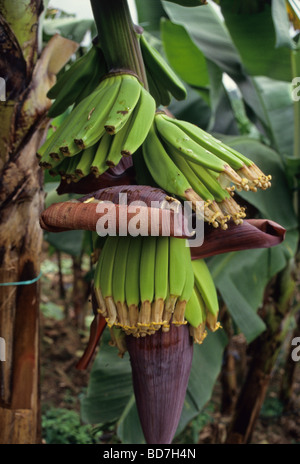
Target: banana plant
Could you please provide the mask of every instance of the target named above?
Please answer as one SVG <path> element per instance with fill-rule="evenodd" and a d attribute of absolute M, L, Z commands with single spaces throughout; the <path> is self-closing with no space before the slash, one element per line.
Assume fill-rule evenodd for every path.
<path fill-rule="evenodd" d="M 0 71 L 1 81 L 5 82 L 5 95 L 0 102 L 1 128 L 0 127 L 1 175 L 0 200 L 1 218 L 0 230 L 1 238 L 0 334 L 6 341 L 6 362 L 1 363 L 0 384 L 0 415 L 1 443 L 36 443 L 40 441 L 38 424 L 39 418 L 39 316 L 38 308 L 39 294 L 40 261 L 42 242 L 42 234 L 38 224 L 38 219 L 43 206 L 42 176 L 35 155 L 36 151 L 44 140 L 48 125 L 46 114 L 52 102 L 45 95 L 55 82 L 56 75 L 79 46 L 74 42 L 55 35 L 42 50 L 38 25 L 42 19 L 43 2 L 38 0 L 14 1 L 0 0 L 0 22 L 1 38 Z"/>
<path fill-rule="evenodd" d="M 91 0 L 99 39 L 94 47 L 100 47 L 102 56 L 93 51 L 87 60 L 102 59 L 100 81 L 83 100 L 78 100 L 78 92 L 70 96 L 67 73 L 48 94 L 55 98 L 54 109 L 64 111 L 64 98 L 73 105 L 70 113 L 57 130 L 39 150 L 40 165 L 51 174 L 61 177 L 60 192 L 72 191 L 90 194 L 87 199 L 51 205 L 41 216 L 42 228 L 56 232 L 73 229 L 84 229 L 95 232 L 99 220 L 110 219 L 117 210 L 117 236 L 95 242 L 95 255 L 98 259 L 95 267 L 94 292 L 95 321 L 91 328 L 90 342 L 79 368 L 89 362 L 106 324 L 122 358 L 128 349 L 132 370 L 133 388 L 142 429 L 147 443 L 170 443 L 175 435 L 201 408 L 208 397 L 220 368 L 222 351 L 226 343 L 219 330 L 206 338 L 207 330 L 214 332 L 221 327 L 218 319 L 219 305 L 215 282 L 236 323 L 250 342 L 266 329 L 265 323 L 256 313 L 265 286 L 274 275 L 283 269 L 297 239 L 297 227 L 288 189 L 281 193 L 280 186 L 287 185 L 275 149 L 290 149 L 289 142 L 278 136 L 276 114 L 268 113 L 269 67 L 256 67 L 251 55 L 239 53 L 228 32 L 210 4 L 203 2 L 163 2 L 158 5 L 169 17 L 161 22 L 163 42 L 169 62 L 186 82 L 182 82 L 140 28 L 133 25 L 126 1 L 119 0 L 113 4 Z M 109 169 L 113 171 L 116 179 L 122 174 L 124 192 L 138 192 L 135 200 L 141 200 L 144 189 L 163 194 L 164 206 L 175 196 L 175 202 L 190 201 L 197 218 L 197 203 L 203 203 L 202 216 L 208 231 L 204 247 L 187 252 L 184 233 L 175 239 L 174 229 L 163 238 L 163 216 L 171 216 L 182 233 L 184 218 L 177 212 L 161 206 L 155 221 L 151 206 L 140 207 L 140 227 L 145 226 L 141 217 L 152 218 L 158 229 L 158 237 L 121 237 L 124 227 L 122 219 L 138 220 L 127 205 L 106 201 L 114 188 L 97 190 L 107 186 Z M 185 99 L 192 84 L 201 104 L 209 108 L 205 130 L 177 117 L 181 106 L 174 101 Z M 213 367 L 205 366 L 204 373 L 208 374 L 208 396 L 196 390 L 192 351 L 193 341 L 198 345 L 200 357 L 209 356 L 213 336 L 218 349 Z M 101 398 L 96 393 L 97 366 L 84 405 L 85 418 L 92 421 L 103 421 Z M 277 222 L 260 219 L 253 223 L 245 221 L 247 207 L 251 204 L 268 217 L 267 205 L 274 204 L 272 180 L 275 185 L 275 195 L 284 207 L 275 215 Z M 133 402 L 126 393 L 122 400 L 123 413 L 119 425 L 119 433 L 126 433 L 126 422 L 138 416 Z M 272 78 L 289 79 L 291 74 L 274 65 L 277 55 L 268 41 L 266 60 L 273 72 Z M 238 106 L 223 84 L 222 76 L 225 71 L 236 82 L 244 99 Z M 234 284 L 239 281 L 243 289 L 243 273 L 238 271 L 248 266 L 254 290 L 249 302 Z M 177 59 L 171 43 L 177 34 L 192 47 L 184 60 Z M 275 1 L 273 8 L 264 10 L 263 19 L 271 30 L 282 10 Z M 284 84 L 276 89 L 284 98 L 279 102 L 288 113 L 284 123 L 290 127 L 290 97 Z M 196 55 L 203 70 L 197 81 L 191 61 L 191 80 L 186 69 L 186 61 Z M 255 286 L 257 269 L 250 264 L 259 257 L 261 261 L 255 265 L 264 270 L 268 264 L 266 256 L 273 258 L 273 264 Z M 75 63 L 69 72 L 85 87 L 88 74 Z M 257 248 L 245 262 L 236 250 Z M 247 131 L 247 137 L 224 138 L 224 133 L 237 136 L 239 127 Z M 292 44 L 282 32 L 278 37 L 278 46 Z M 135 176 L 130 179 L 123 158 L 128 159 Z M 199 24 L 213 25 L 214 39 Z M 229 123 L 220 116 L 223 105 L 229 115 Z M 289 53 L 279 48 L 279 55 L 285 63 Z M 206 130 L 224 132 L 215 137 Z M 214 255 L 208 266 L 203 259 Z M 286 239 L 282 245 L 268 250 L 284 240 L 286 228 Z M 114 411 L 108 420 L 117 419 Z M 257 71 L 266 77 L 255 77 Z M 108 209 L 99 212 L 99 205 Z M 97 399 L 100 409 L 93 406 Z M 187 391 L 186 408 L 183 402 Z M 261 156 L 255 156 L 257 148 Z"/>

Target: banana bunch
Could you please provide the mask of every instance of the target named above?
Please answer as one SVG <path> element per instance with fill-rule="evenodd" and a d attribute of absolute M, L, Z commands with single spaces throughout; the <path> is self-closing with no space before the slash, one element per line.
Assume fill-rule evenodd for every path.
<path fill-rule="evenodd" d="M 109 236 L 106 240 L 96 265 L 94 280 L 94 289 L 99 307 L 99 311 L 106 319 L 109 327 L 120 326 L 126 334 L 131 334 L 136 337 L 154 334 L 157 330 L 168 331 L 171 323 L 178 325 L 186 324 L 185 315 L 185 308 L 192 294 L 194 285 L 194 277 L 190 252 L 186 240 L 172 237 L 155 237 L 151 236 L 143 237 L 115 237 Z"/>
<path fill-rule="evenodd" d="M 68 181 L 77 181 L 89 174 L 93 173 L 96 177 L 100 175 L 110 167 L 117 165 L 123 156 L 130 156 L 140 147 L 147 135 L 155 114 L 155 102 L 153 98 L 140 82 L 135 75 L 121 72 L 107 74 L 97 86 L 95 90 L 77 104 L 54 133 L 48 138 L 37 154 L 40 159 L 40 165 L 54 175 L 60 175 Z"/>
<path fill-rule="evenodd" d="M 164 112 L 158 112 L 155 116 L 154 121 L 142 146 L 145 163 L 155 182 L 163 189 L 186 200 L 191 201 L 196 210 L 197 202 L 204 201 L 204 220 L 210 223 L 215 227 L 226 229 L 228 220 L 232 219 L 237 225 L 242 223 L 245 216 L 245 211 L 233 198 L 235 189 L 255 192 L 259 188 L 264 190 L 270 187 L 271 176 L 267 176 L 249 159 L 223 143 L 193 124 L 168 117 Z"/>
<path fill-rule="evenodd" d="M 217 320 L 219 311 L 219 306 L 216 288 L 209 270 L 204 260 L 203 259 L 200 259 L 192 261 L 192 265 L 194 276 L 194 285 L 191 297 L 188 302 L 185 309 L 185 318 L 190 324 L 189 328 L 191 336 L 194 338 L 194 342 L 201 344 L 207 335 L 207 328 L 213 332 L 222 326 L 220 324 Z"/>
<path fill-rule="evenodd" d="M 141 51 L 145 67 L 149 90 L 149 91 L 156 101 L 157 106 L 163 105 L 164 106 L 168 106 L 171 102 L 172 95 L 176 100 L 182 100 L 186 98 L 187 94 L 186 89 L 175 73 L 161 55 L 146 39 L 144 33 L 140 37 L 140 43 Z"/>
<path fill-rule="evenodd" d="M 100 80 L 107 72 L 107 68 L 102 51 L 98 46 L 93 45 L 87 53 L 75 61 L 58 79 L 55 85 L 49 90 L 47 95 L 49 99 L 55 99 L 48 113 L 49 118 L 53 118 L 63 113 L 70 106 L 74 104 L 77 105 L 80 101 L 91 93 L 97 86 Z"/>

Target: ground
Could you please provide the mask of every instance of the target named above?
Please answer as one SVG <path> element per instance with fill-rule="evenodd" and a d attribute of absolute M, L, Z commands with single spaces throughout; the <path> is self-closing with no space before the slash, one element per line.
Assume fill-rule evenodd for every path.
<path fill-rule="evenodd" d="M 89 332 L 89 326 L 92 316 L 91 303 L 87 300 L 82 310 L 85 316 L 85 325 L 78 326 L 72 306 L 72 261 L 70 257 L 63 255 L 63 280 L 66 296 L 62 299 L 59 295 L 59 281 L 56 254 L 49 258 L 46 253 L 42 270 L 43 270 L 41 302 L 41 393 L 42 413 L 44 414 L 52 408 L 60 408 L 77 412 L 79 418 L 80 406 L 80 396 L 87 387 L 91 365 L 84 371 L 76 369 L 76 365 L 82 354 L 87 344 Z M 278 399 L 278 392 L 283 371 L 283 357 L 278 362 L 272 375 L 268 393 L 253 435 L 251 443 L 260 444 L 300 444 L 300 361 L 296 367 L 292 400 L 289 409 L 283 412 L 282 405 Z M 230 421 L 230 417 L 220 413 L 221 395 L 221 384 L 218 378 L 211 400 L 200 417 L 191 424 L 179 438 L 181 443 L 223 443 L 226 437 L 226 428 Z M 108 443 L 117 442 L 112 426 L 101 432 L 101 437 L 96 440 L 101 443 Z M 83 275 L 89 270 L 83 266 Z"/>

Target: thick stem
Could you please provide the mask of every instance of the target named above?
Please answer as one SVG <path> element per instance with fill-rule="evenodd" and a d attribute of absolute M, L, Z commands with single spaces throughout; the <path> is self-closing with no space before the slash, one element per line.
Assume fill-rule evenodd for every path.
<path fill-rule="evenodd" d="M 91 4 L 100 40 L 101 47 L 109 70 L 121 69 L 127 69 L 135 73 L 147 88 L 147 82 L 145 70 L 137 35 L 130 13 L 127 0 L 91 0 Z"/>

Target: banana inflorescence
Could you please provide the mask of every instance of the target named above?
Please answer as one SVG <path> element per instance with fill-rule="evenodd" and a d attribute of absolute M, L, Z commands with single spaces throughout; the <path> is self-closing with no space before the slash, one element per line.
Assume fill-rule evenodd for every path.
<path fill-rule="evenodd" d="M 50 174 L 60 176 L 70 182 L 75 182 L 92 173 L 96 178 L 110 167 L 116 166 L 123 156 L 130 156 L 140 147 L 147 135 L 154 118 L 156 105 L 153 98 L 133 73 L 115 72 L 105 76 L 93 91 L 76 105 L 58 128 L 44 144 L 39 151 L 40 165 L 49 170 Z"/>
<path fill-rule="evenodd" d="M 126 237 L 107 237 L 96 265 L 94 280 L 94 290 L 100 313 L 105 317 L 109 327 L 119 327 L 126 333 L 138 337 L 154 334 L 159 328 L 164 332 L 169 331 L 171 323 L 178 326 L 189 322 L 191 334 L 197 343 L 202 343 L 206 332 L 205 327 L 213 331 L 220 327 L 217 318 L 219 309 L 216 290 L 207 266 L 203 260 L 191 261 L 190 249 L 185 239 L 170 237 Z"/>
<path fill-rule="evenodd" d="M 186 89 L 155 48 L 148 43 L 144 35 L 140 35 L 139 39 L 148 81 L 149 92 L 136 75 L 127 70 L 108 71 L 101 49 L 95 45 L 66 71 L 49 92 L 48 97 L 55 100 L 49 112 L 50 117 L 61 115 L 73 104 L 71 111 L 38 151 L 41 166 L 48 170 L 52 176 L 59 175 L 68 182 L 76 182 L 90 175 L 98 177 L 111 167 L 117 166 L 121 159 L 135 154 L 134 160 L 139 159 L 143 166 L 142 173 L 162 189 L 177 199 L 190 201 L 196 213 L 213 226 L 227 230 L 229 219 L 239 226 L 243 221 L 245 210 L 234 199 L 235 190 L 256 191 L 270 187 L 271 176 L 266 176 L 251 160 L 193 124 L 170 117 L 165 111 L 155 110 L 160 105 L 168 105 L 173 97 L 179 100 L 186 98 Z M 154 334 L 160 329 L 168 333 L 172 324 L 178 326 L 189 323 L 190 332 L 195 342 L 202 343 L 208 330 L 215 331 L 221 324 L 217 321 L 219 308 L 216 288 L 205 261 L 200 259 L 192 261 L 189 247 L 185 239 L 165 236 L 140 237 L 108 236 L 105 241 L 96 266 L 94 278 L 94 290 L 100 312 L 105 318 L 112 331 L 114 340 L 119 340 L 119 333 L 141 337 Z"/>
<path fill-rule="evenodd" d="M 257 191 L 258 187 L 264 190 L 270 187 L 271 176 L 266 176 L 251 160 L 223 143 L 193 124 L 167 116 L 165 112 L 158 112 L 155 117 L 146 139 L 142 146 L 145 163 L 155 182 L 163 189 L 183 199 L 191 201 L 194 206 L 202 201 L 204 205 L 204 219 L 215 227 L 220 226 L 224 229 L 228 228 L 227 221 L 231 219 L 237 224 L 241 224 L 245 215 L 245 211 L 233 198 L 234 190 Z"/>

